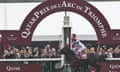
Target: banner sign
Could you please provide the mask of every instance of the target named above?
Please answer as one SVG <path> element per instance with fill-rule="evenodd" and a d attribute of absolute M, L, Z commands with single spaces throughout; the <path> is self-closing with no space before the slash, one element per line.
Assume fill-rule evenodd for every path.
<path fill-rule="evenodd" d="M 31 11 L 26 17 L 22 23 L 21 21 L 21 26 L 19 30 L 0 30 L 0 49 L 1 53 L 0 54 L 0 58 L 2 58 L 2 45 L 17 44 L 30 44 L 32 39 L 33 34 L 38 25 L 44 18 L 54 13 L 64 11 L 68 11 L 76 13 L 82 16 L 87 20 L 88 20 L 93 27 L 96 33 L 98 39 L 98 43 L 101 44 L 120 44 L 120 30 L 112 30 L 109 25 L 109 24 L 102 13 L 95 7 L 87 2 L 83 0 L 48 0 L 42 3 L 41 3 L 33 9 Z M 11 65 L 1 64 L 0 67 L 0 72 L 34 72 L 40 72 L 40 66 L 36 64 L 37 65 L 29 65 Z M 118 72 L 120 71 L 120 67 L 119 63 L 117 64 L 112 64 L 106 63 L 108 64 L 103 64 L 102 67 L 104 67 L 103 71 L 100 72 Z M 95 71 L 90 71 L 93 72 Z"/>
<path fill-rule="evenodd" d="M 23 64 L 25 65 L 19 64 L 1 64 L 0 67 L 0 72 L 34 72 L 32 71 L 37 72 L 41 72 L 40 67 L 40 65 L 38 64 Z"/>
<path fill-rule="evenodd" d="M 104 63 L 99 64 L 101 65 L 101 69 L 100 72 L 120 72 L 120 62 L 118 61 L 110 61 L 112 62 Z M 95 68 L 91 67 L 90 68 L 90 72 L 96 72 Z"/>
<path fill-rule="evenodd" d="M 4 30 L 0 31 L 0 33 L 2 36 L 1 42 L 5 44 L 8 43 L 24 43 L 22 44 L 26 43 L 30 43 L 32 38 L 33 32 L 34 34 L 35 29 L 42 19 L 43 19 L 47 16 L 53 13 L 63 11 L 69 11 L 80 14 L 81 15 L 89 21 L 95 30 L 96 32 L 96 34 L 98 38 L 98 42 L 101 44 L 119 44 L 120 38 L 119 39 L 120 30 L 111 30 L 109 26 L 109 24 L 102 14 L 101 14 L 99 10 L 90 4 L 83 0 L 73 0 L 75 1 L 71 0 L 51 0 L 44 2 L 33 9 L 27 16 L 24 20 L 21 25 L 21 27 L 19 31 L 14 31 Z M 8 37 L 13 36 L 11 35 L 18 37 L 15 39 L 11 39 L 9 38 L 8 40 Z"/>

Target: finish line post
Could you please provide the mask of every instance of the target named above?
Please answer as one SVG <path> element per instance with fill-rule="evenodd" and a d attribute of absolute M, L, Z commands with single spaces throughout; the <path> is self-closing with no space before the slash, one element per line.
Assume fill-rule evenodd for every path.
<path fill-rule="evenodd" d="M 63 33 L 63 46 L 66 47 L 71 48 L 71 32 L 70 19 L 68 15 L 67 17 L 67 12 L 65 12 L 64 20 Z"/>

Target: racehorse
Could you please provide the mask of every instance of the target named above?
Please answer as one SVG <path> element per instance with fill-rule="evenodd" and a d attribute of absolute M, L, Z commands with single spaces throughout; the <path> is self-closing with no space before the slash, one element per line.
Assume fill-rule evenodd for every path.
<path fill-rule="evenodd" d="M 96 63 L 98 62 L 96 58 L 94 57 L 90 58 L 92 57 L 88 57 L 88 59 L 83 59 L 85 60 L 81 59 L 78 59 L 76 56 L 76 55 L 70 48 L 66 47 L 62 49 L 60 53 L 65 55 L 66 62 L 70 64 L 71 64 L 71 68 L 75 70 L 74 71 L 72 70 L 74 72 L 80 72 L 81 71 L 80 68 L 85 65 L 89 65 L 95 68 L 96 68 L 96 72 L 100 72 L 100 65 Z M 83 71 L 85 72 L 89 72 L 89 70 L 87 71 Z M 88 53 L 88 56 L 91 56 L 91 54 L 89 55 Z"/>

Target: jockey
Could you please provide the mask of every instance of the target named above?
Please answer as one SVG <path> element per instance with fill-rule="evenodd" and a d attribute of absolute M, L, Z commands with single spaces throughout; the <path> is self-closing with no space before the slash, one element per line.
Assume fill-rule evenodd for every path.
<path fill-rule="evenodd" d="M 82 51 L 86 49 L 86 46 L 79 40 L 77 40 L 76 35 L 77 34 L 73 34 L 72 37 L 72 46 L 71 50 L 75 53 L 78 59 L 82 56 L 81 55 Z"/>

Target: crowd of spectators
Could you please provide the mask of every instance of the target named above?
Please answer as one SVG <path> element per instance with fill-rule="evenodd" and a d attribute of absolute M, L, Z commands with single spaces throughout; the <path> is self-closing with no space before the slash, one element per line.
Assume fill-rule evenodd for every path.
<path fill-rule="evenodd" d="M 42 48 L 38 47 L 40 46 L 34 46 L 36 47 L 32 46 L 28 45 L 30 46 L 27 45 L 27 46 L 18 47 L 13 45 L 9 46 L 9 48 L 8 49 L 4 49 L 3 58 L 6 59 L 12 59 L 10 58 L 15 59 L 19 59 L 34 58 L 55 58 L 60 56 L 60 54 L 58 54 L 57 49 L 52 47 L 50 43 L 48 43 Z M 7 63 L 23 64 L 38 63 L 36 64 L 40 63 L 41 65 L 41 69 L 42 71 L 40 72 L 56 72 L 55 69 L 55 64 L 57 63 L 53 62 L 49 61 L 50 62 L 43 62 L 45 61 L 40 62 L 36 62 L 28 61 L 30 62 L 26 61 L 22 61 L 20 62 L 4 62 Z M 52 64 L 52 69 L 51 67 Z"/>
<path fill-rule="evenodd" d="M 120 58 L 120 46 L 119 45 L 113 48 L 113 47 L 108 48 L 105 46 L 106 47 L 102 46 L 100 47 L 99 45 L 98 48 L 93 47 L 87 48 L 83 51 L 83 58 L 85 55 L 85 53 L 88 58 L 89 56 L 88 55 L 92 53 L 94 54 L 94 58 L 95 56 L 99 62 L 101 62 L 105 61 L 105 58 Z M 92 56 L 91 58 L 93 58 Z M 81 56 L 81 58 L 82 58 L 82 57 Z M 85 58 L 86 58 L 86 57 L 85 56 Z"/>
<path fill-rule="evenodd" d="M 7 58 L 5 59 L 10 58 L 15 58 L 13 59 L 18 58 L 18 59 L 21 58 L 42 58 L 40 57 L 45 58 L 52 58 L 56 57 L 57 53 L 56 52 L 56 48 L 51 47 L 51 45 L 50 44 L 46 44 L 44 48 L 39 48 L 38 46 L 34 47 L 30 46 L 24 46 L 20 48 L 18 48 L 15 46 L 11 46 L 7 49 L 4 49 L 3 58 Z"/>
<path fill-rule="evenodd" d="M 3 58 L 28 58 L 39 57 L 39 52 L 38 47 L 33 48 L 29 46 L 24 47 L 20 48 L 18 48 L 14 46 L 10 46 L 9 48 L 4 50 Z"/>
<path fill-rule="evenodd" d="M 37 47 L 39 46 L 32 47 L 34 46 L 24 46 L 17 48 L 17 47 L 13 45 L 8 48 L 9 49 L 4 49 L 3 58 L 7 59 L 12 58 L 16 59 L 15 58 L 19 59 L 24 58 L 53 58 L 60 57 L 60 54 L 62 50 L 61 49 L 61 48 L 58 49 L 51 46 L 51 44 L 47 43 L 49 44 L 47 44 L 42 48 Z M 105 60 L 105 58 L 120 58 L 120 47 L 119 45 L 113 48 L 114 47 L 111 47 L 107 48 L 106 45 L 104 46 L 98 46 L 97 48 L 95 47 L 88 47 L 86 46 L 87 48 L 81 52 L 79 56 L 81 56 L 78 58 L 83 59 L 89 59 L 88 62 L 89 60 L 89 65 L 90 65 L 96 68 L 98 71 L 99 72 L 100 68 L 100 65 L 97 64 L 96 61 L 100 62 L 104 62 Z M 45 70 L 42 72 L 47 72 L 52 71 L 50 72 L 55 72 L 55 64 L 57 63 L 45 62 L 47 63 L 42 62 L 41 65 L 44 65 L 41 67 L 45 67 L 41 70 Z M 71 61 L 73 58 L 74 60 L 74 58 L 71 53 L 68 52 L 72 52 L 72 49 L 71 51 L 68 49 L 65 51 L 69 54 L 66 56 L 68 56 L 68 60 L 69 62 L 71 58 Z M 82 72 L 89 72 L 88 64 L 85 63 L 83 66 L 83 68 L 81 67 L 83 70 Z M 21 63 L 27 64 L 30 62 L 23 62 Z M 52 69 L 50 68 L 49 68 L 51 64 L 53 65 Z M 84 71 L 85 70 L 87 71 Z"/>
<path fill-rule="evenodd" d="M 119 45 L 114 48 L 110 47 L 111 48 L 102 47 L 98 48 L 97 52 L 98 56 L 105 56 L 107 58 L 120 58 L 120 46 Z"/>
<path fill-rule="evenodd" d="M 7 58 L 5 59 L 10 58 L 54 58 L 60 56 L 58 51 L 60 50 L 52 47 L 51 48 L 51 44 L 47 44 L 43 47 L 45 48 L 40 48 L 36 46 L 37 47 L 28 46 L 24 46 L 20 48 L 18 48 L 15 46 L 11 46 L 7 49 L 5 49 L 3 54 L 3 58 Z M 86 48 L 85 53 L 89 54 L 91 52 L 95 53 L 97 57 L 98 55 L 99 59 L 100 60 L 104 58 L 120 58 L 120 46 L 119 45 L 114 48 L 110 47 L 111 48 L 104 47 L 100 47 L 96 48 L 94 47 Z"/>

